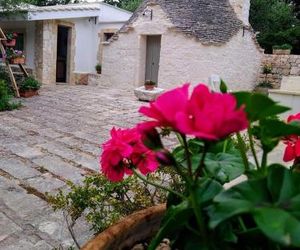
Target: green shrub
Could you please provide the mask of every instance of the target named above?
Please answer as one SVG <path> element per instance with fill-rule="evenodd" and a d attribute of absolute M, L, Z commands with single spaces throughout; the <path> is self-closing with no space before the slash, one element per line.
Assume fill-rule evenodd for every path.
<path fill-rule="evenodd" d="M 272 73 L 272 68 L 273 70 L 272 65 L 268 64 L 265 64 L 263 67 L 263 72 L 264 74 L 268 74 Z"/>
<path fill-rule="evenodd" d="M 264 48 L 266 53 L 272 53 L 272 47 L 275 45 L 289 44 L 293 46 L 292 53 L 295 54 L 300 54 L 300 25 L 297 25 L 297 26 L 287 29 L 283 31 L 275 32 L 268 32 L 260 33 L 257 37 L 257 39 L 261 46 Z"/>
<path fill-rule="evenodd" d="M 32 90 L 36 90 L 40 89 L 41 84 L 35 79 L 32 77 L 28 77 L 23 81 L 21 82 L 19 87 L 20 91 L 24 92 L 27 91 Z"/>
<path fill-rule="evenodd" d="M 20 103 L 16 103 L 10 102 L 11 100 L 11 95 L 9 94 L 9 90 L 7 84 L 4 80 L 0 80 L 0 111 L 12 110 L 20 107 L 21 105 Z"/>
<path fill-rule="evenodd" d="M 257 86 L 257 87 L 261 87 L 273 89 L 273 85 L 268 81 L 262 81 L 264 82 L 260 82 Z"/>
<path fill-rule="evenodd" d="M 1 66 L 0 69 L 0 80 L 3 80 L 8 83 L 10 82 L 10 78 L 8 73 L 6 72 L 5 68 Z"/>
<path fill-rule="evenodd" d="M 61 190 L 54 196 L 47 194 L 47 197 L 54 210 L 63 210 L 71 217 L 73 226 L 77 219 L 83 215 L 91 225 L 91 229 L 96 233 L 104 230 L 108 227 L 113 224 L 121 218 L 139 210 L 158 204 L 166 202 L 166 192 L 159 189 L 150 188 L 147 184 L 141 182 L 134 176 L 130 176 L 123 181 L 118 183 L 109 182 L 102 174 L 96 174 L 98 175 L 87 176 L 84 180 L 82 185 L 76 185 L 69 181 L 68 184 L 70 191 L 69 193 L 65 193 Z M 166 168 L 156 174 L 148 175 L 147 178 L 152 181 L 166 185 L 166 183 L 178 190 L 182 188 L 176 185 L 179 181 L 178 176 L 170 169 Z"/>
<path fill-rule="evenodd" d="M 275 45 L 274 44 L 273 49 L 282 50 L 291 50 L 293 47 L 289 44 L 284 44 L 280 45 Z"/>
<path fill-rule="evenodd" d="M 101 73 L 102 69 L 102 68 L 101 64 L 97 64 L 95 67 L 96 71 L 100 73 Z"/>

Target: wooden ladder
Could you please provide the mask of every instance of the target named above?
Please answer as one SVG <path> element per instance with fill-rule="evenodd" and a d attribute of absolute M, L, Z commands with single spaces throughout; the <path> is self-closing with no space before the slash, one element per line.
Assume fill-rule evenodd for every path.
<path fill-rule="evenodd" d="M 7 38 L 4 33 L 0 26 L 0 50 L 3 58 L 5 62 L 6 66 L 7 67 L 10 78 L 13 88 L 15 91 L 16 97 L 18 97 L 19 99 L 20 96 L 17 84 L 12 70 L 8 60 L 6 60 L 6 53 L 3 42 L 7 40 Z M 25 77 L 28 77 L 29 75 L 28 73 L 22 64 L 18 64 L 21 70 Z"/>

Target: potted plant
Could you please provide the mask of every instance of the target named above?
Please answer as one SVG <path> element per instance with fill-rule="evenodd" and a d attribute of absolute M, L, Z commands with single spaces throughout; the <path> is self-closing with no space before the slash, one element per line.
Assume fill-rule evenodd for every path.
<path fill-rule="evenodd" d="M 139 112 L 151 119 L 128 129 L 112 129 L 110 139 L 104 143 L 100 162 L 102 172 L 111 182 L 119 182 L 127 175 L 134 175 L 147 184 L 169 192 L 166 212 L 158 231 L 150 241 L 149 250 L 154 250 L 166 238 L 170 239 L 170 249 L 298 249 L 300 245 L 299 183 L 300 179 L 300 114 L 292 115 L 285 122 L 276 117 L 290 109 L 282 106 L 268 97 L 257 93 L 244 92 L 226 93 L 227 88 L 222 86 L 223 93 L 212 92 L 203 84 L 197 85 L 189 96 L 189 84 L 180 87 L 166 92 L 151 104 L 140 108 Z M 184 189 L 180 192 L 163 184 L 148 180 L 147 175 L 169 165 L 180 177 L 178 182 Z M 279 163 L 269 163 L 268 155 L 275 149 L 281 140 L 287 145 L 283 155 L 283 161 L 292 163 L 289 169 Z M 161 137 L 173 134 L 178 138 L 179 146 L 173 150 L 163 145 Z M 83 249 L 110 249 L 105 244 L 100 248 L 94 243 Z M 139 242 L 138 236 L 142 228 L 138 228 L 135 233 Z M 176 108 L 170 104 L 176 102 Z M 251 154 L 253 161 L 248 161 Z"/>
<path fill-rule="evenodd" d="M 260 93 L 266 95 L 268 95 L 269 92 L 268 91 L 269 89 L 273 89 L 273 85 L 268 81 L 263 81 L 259 83 L 254 89 L 255 92 Z"/>
<path fill-rule="evenodd" d="M 41 85 L 37 80 L 32 77 L 28 77 L 23 81 L 22 81 L 19 87 L 20 95 L 22 97 L 28 98 L 33 96 L 38 95 L 38 90 L 39 90 Z"/>
<path fill-rule="evenodd" d="M 155 82 L 150 80 L 146 80 L 144 85 L 146 90 L 153 90 L 155 88 L 156 84 Z"/>
<path fill-rule="evenodd" d="M 95 67 L 97 73 L 100 74 L 102 73 L 102 65 L 101 64 L 97 64 Z"/>
<path fill-rule="evenodd" d="M 289 44 L 285 44 L 281 45 L 276 45 L 272 47 L 273 49 L 273 54 L 282 55 L 288 55 L 290 54 L 293 47 Z"/>
<path fill-rule="evenodd" d="M 8 40 L 3 40 L 3 45 L 7 47 L 14 47 L 16 44 L 16 39 L 18 35 L 16 32 L 8 32 L 10 33 L 6 33 L 5 35 L 7 39 Z"/>
<path fill-rule="evenodd" d="M 159 229 L 160 222 L 166 208 L 164 204 L 166 200 L 167 193 L 163 190 L 151 187 L 143 183 L 135 176 L 130 176 L 123 181 L 118 183 L 110 182 L 103 174 L 94 174 L 84 177 L 82 184 L 78 184 L 67 182 L 69 192 L 66 193 L 64 188 L 54 195 L 47 195 L 47 199 L 55 210 L 62 210 L 67 216 L 72 226 L 76 226 L 77 219 L 84 216 L 89 223 L 92 231 L 95 235 L 108 229 L 100 238 L 97 237 L 97 241 L 106 245 L 110 245 L 112 249 L 116 249 L 112 246 L 120 246 L 125 243 L 121 241 L 126 237 L 126 241 L 126 245 L 134 244 L 137 236 L 135 232 L 142 227 L 145 229 L 140 230 L 140 239 L 147 239 L 153 236 L 155 232 Z M 171 186 L 178 177 L 171 168 L 165 168 L 148 177 L 149 180 L 158 181 L 166 185 Z M 78 249 L 82 249 L 77 240 L 77 235 L 74 235 L 74 241 Z M 102 241 L 102 237 L 106 237 L 110 235 L 109 240 Z M 121 223 L 116 223 L 121 220 Z"/>
<path fill-rule="evenodd" d="M 270 64 L 265 64 L 263 67 L 263 74 L 268 75 L 266 74 L 271 74 L 273 69 L 272 65 Z"/>
<path fill-rule="evenodd" d="M 8 60 L 10 64 L 25 64 L 25 57 L 24 52 L 19 50 L 15 50 L 11 48 L 7 48 L 9 49 L 6 49 L 6 60 Z"/>

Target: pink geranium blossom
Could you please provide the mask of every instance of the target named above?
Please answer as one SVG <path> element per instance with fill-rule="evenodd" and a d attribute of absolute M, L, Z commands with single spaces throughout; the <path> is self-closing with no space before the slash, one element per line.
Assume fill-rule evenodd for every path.
<path fill-rule="evenodd" d="M 139 112 L 149 117 L 154 119 L 156 121 L 151 125 L 155 126 L 170 127 L 176 130 L 177 126 L 176 116 L 178 112 L 186 110 L 186 108 L 188 101 L 188 90 L 189 84 L 184 84 L 182 87 L 176 88 L 170 91 L 168 91 L 163 94 L 159 96 L 155 102 L 150 103 L 150 107 L 141 107 Z"/>
<path fill-rule="evenodd" d="M 203 84 L 199 84 L 194 90 L 190 98 L 189 99 L 188 90 L 189 85 L 187 83 L 181 87 L 167 92 L 159 97 L 156 101 L 150 104 L 150 107 L 141 107 L 140 112 L 149 117 L 155 120 L 154 126 L 170 127 L 174 130 L 183 134 L 192 135 L 205 140 L 217 140 L 223 138 L 232 133 L 240 131 L 248 127 L 248 123 L 246 114 L 242 108 L 238 109 L 236 100 L 234 96 L 230 94 L 213 93 Z"/>
<path fill-rule="evenodd" d="M 158 164 L 155 158 L 154 153 L 144 146 L 141 139 L 141 135 L 136 128 L 130 129 L 117 129 L 113 128 L 111 131 L 111 139 L 106 142 L 102 145 L 102 150 L 103 150 L 100 161 L 101 165 L 101 170 L 106 177 L 113 182 L 117 182 L 123 180 L 125 174 L 129 175 L 133 174 L 132 173 L 131 167 L 136 167 L 144 174 L 155 171 L 158 166 Z"/>
<path fill-rule="evenodd" d="M 190 99 L 186 110 L 178 113 L 176 118 L 177 126 L 182 133 L 192 135 L 205 140 L 217 140 L 225 137 L 232 133 L 240 131 L 248 127 L 248 123 L 246 115 L 243 108 L 237 109 L 237 103 L 235 97 L 230 94 L 213 93 L 203 84 L 199 84 L 194 90 Z"/>
<path fill-rule="evenodd" d="M 283 159 L 286 163 L 287 162 L 300 158 L 300 137 L 296 135 L 290 135 L 284 139 L 284 143 L 287 145 L 285 150 Z M 295 121 L 299 121 L 300 123 L 300 113 L 297 114 L 289 116 L 287 120 L 289 123 Z"/>

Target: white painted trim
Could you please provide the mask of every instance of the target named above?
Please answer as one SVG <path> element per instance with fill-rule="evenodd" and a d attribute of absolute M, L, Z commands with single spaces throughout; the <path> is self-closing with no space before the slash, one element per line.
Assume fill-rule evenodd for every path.
<path fill-rule="evenodd" d="M 57 11 L 37 12 L 29 12 L 28 15 L 28 20 L 32 21 L 43 20 L 65 19 L 79 18 L 88 17 L 98 17 L 100 13 L 100 11 L 98 10 L 73 10 L 71 11 Z"/>

